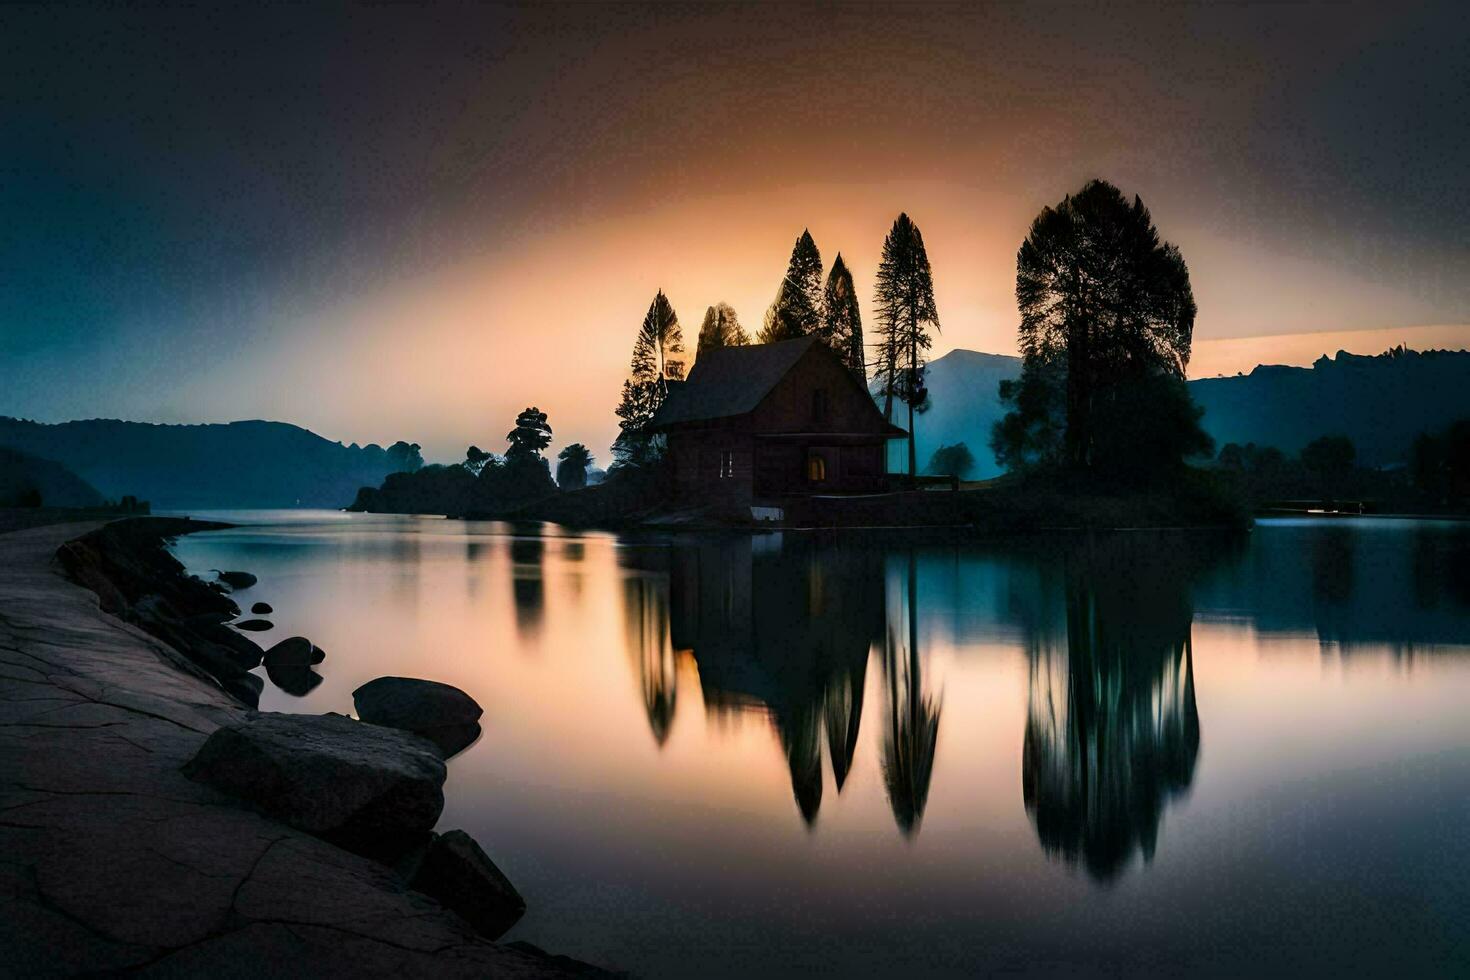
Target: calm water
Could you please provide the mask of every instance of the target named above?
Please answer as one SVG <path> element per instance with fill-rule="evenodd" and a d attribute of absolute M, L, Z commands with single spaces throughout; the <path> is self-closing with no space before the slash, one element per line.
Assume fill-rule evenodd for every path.
<path fill-rule="evenodd" d="M 509 936 L 647 976 L 1165 972 L 1462 973 L 1470 963 L 1470 525 L 1389 520 L 1266 522 L 1240 539 L 1156 534 L 909 545 L 856 536 L 662 539 L 567 533 L 557 528 L 298 511 L 227 515 L 252 526 L 182 538 L 176 552 L 191 569 L 244 568 L 261 579 L 238 599 L 274 604 L 272 640 L 300 632 L 328 651 L 319 686 L 300 698 L 267 684 L 263 709 L 351 712 L 353 688 L 383 673 L 433 678 L 463 687 L 486 707 L 484 737 L 451 762 L 443 827 L 468 829 L 527 896 L 530 912 Z"/>

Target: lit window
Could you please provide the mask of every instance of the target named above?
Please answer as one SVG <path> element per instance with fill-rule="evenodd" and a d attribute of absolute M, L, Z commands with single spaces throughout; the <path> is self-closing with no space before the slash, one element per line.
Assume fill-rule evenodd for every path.
<path fill-rule="evenodd" d="M 808 457 L 808 478 L 810 482 L 821 482 L 826 480 L 826 472 L 825 459 L 820 455 L 813 454 Z"/>

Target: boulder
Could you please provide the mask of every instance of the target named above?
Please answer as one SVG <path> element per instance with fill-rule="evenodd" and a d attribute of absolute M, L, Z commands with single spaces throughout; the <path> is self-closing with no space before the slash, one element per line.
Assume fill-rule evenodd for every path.
<path fill-rule="evenodd" d="M 243 670 L 250 671 L 262 663 L 263 652 L 259 645 L 247 637 L 221 623 L 210 623 L 197 625 L 194 630 L 196 635 L 225 649 L 235 664 Z"/>
<path fill-rule="evenodd" d="M 269 621 L 264 619 L 248 619 L 233 624 L 237 629 L 255 632 L 267 631 L 273 628 L 273 624 Z"/>
<path fill-rule="evenodd" d="M 266 671 L 267 676 L 274 685 L 288 694 L 302 698 L 323 681 L 322 676 L 308 666 L 267 666 Z"/>
<path fill-rule="evenodd" d="M 472 723 L 467 725 L 455 725 L 426 728 L 415 733 L 428 739 L 436 745 L 443 758 L 447 759 L 457 754 L 477 741 L 483 732 L 480 723 Z"/>
<path fill-rule="evenodd" d="M 209 737 L 182 770 L 189 778 L 247 802 L 260 812 L 360 854 L 381 858 L 400 852 L 405 841 L 419 840 L 432 829 L 442 810 L 445 767 L 431 742 L 409 733 L 359 722 L 339 715 L 306 715 L 250 712 L 244 721 L 220 728 Z"/>
<path fill-rule="evenodd" d="M 359 718 L 369 723 L 407 730 L 425 736 L 438 745 L 446 757 L 455 754 L 473 742 L 480 734 L 479 719 L 484 711 L 468 694 L 450 685 L 427 680 L 388 676 L 370 681 L 353 692 L 354 704 Z"/>
<path fill-rule="evenodd" d="M 521 918 L 525 911 L 525 901 L 509 880 L 469 835 L 458 829 L 432 837 L 417 868 L 408 880 L 410 887 L 437 900 L 447 908 L 457 913 L 489 940 L 497 939 Z"/>
<path fill-rule="evenodd" d="M 258 580 L 256 576 L 250 573 L 242 571 L 217 571 L 218 579 L 233 590 L 246 589 L 256 584 Z"/>
<path fill-rule="evenodd" d="M 265 615 L 273 613 L 273 608 L 269 603 L 263 602 L 257 602 L 252 605 L 251 610 L 252 614 Z"/>
<path fill-rule="evenodd" d="M 170 646 L 174 651 L 215 681 L 225 691 L 250 708 L 257 708 L 263 685 L 261 678 L 249 673 L 242 661 L 249 658 L 230 644 L 216 642 L 185 625 L 165 598 L 158 595 L 147 595 L 138 600 L 130 611 L 131 621 Z"/>
<path fill-rule="evenodd" d="M 263 661 L 267 667 L 305 667 L 320 663 L 325 659 L 325 654 L 304 637 L 294 636 L 281 641 L 265 651 Z"/>

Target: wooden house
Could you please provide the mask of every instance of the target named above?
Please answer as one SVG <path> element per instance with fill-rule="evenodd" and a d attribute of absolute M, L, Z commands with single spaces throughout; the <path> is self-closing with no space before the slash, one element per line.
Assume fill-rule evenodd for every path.
<path fill-rule="evenodd" d="M 861 380 L 855 376 L 827 346 L 811 337 L 769 344 L 720 348 L 700 355 L 686 381 L 670 383 L 668 396 L 650 423 L 650 431 L 665 434 L 679 498 L 686 501 L 720 501 L 742 505 L 777 502 L 792 495 L 870 493 L 886 489 L 886 441 L 906 436 L 906 431 L 885 420 Z"/>

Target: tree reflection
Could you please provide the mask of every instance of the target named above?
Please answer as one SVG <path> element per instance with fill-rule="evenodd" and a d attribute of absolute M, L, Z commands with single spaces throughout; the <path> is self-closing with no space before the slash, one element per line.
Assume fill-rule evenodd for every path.
<path fill-rule="evenodd" d="M 1112 880 L 1138 850 L 1146 862 L 1153 857 L 1165 805 L 1191 785 L 1199 749 L 1200 731 L 1192 669 L 1192 559 L 1189 548 L 1152 548 L 1154 542 L 1117 536 L 1082 543 L 1065 555 L 1065 649 L 1059 649 L 1050 630 L 1031 637 L 1028 716 L 1024 735 L 1022 768 L 1023 800 L 1045 850 L 1071 864 L 1081 863 L 1096 880 Z"/>
<path fill-rule="evenodd" d="M 529 635 L 539 629 L 543 617 L 545 600 L 543 567 L 545 544 L 538 525 L 526 527 L 516 527 L 509 547 L 515 616 L 518 632 Z"/>
<path fill-rule="evenodd" d="M 815 823 L 824 793 L 822 758 L 825 743 L 839 794 L 850 773 L 858 742 L 868 653 L 883 629 L 882 558 L 872 549 L 803 540 L 740 537 L 676 546 L 672 551 L 671 604 L 673 648 L 690 650 L 696 663 L 706 709 L 713 714 L 757 711 L 771 720 L 785 757 L 797 808 L 808 825 Z"/>
<path fill-rule="evenodd" d="M 914 552 L 908 554 L 904 588 L 905 608 L 901 621 L 907 624 L 907 639 L 899 639 L 891 620 L 885 633 L 883 648 L 883 665 L 886 681 L 885 728 L 883 740 L 883 772 L 886 791 L 898 827 L 907 837 L 916 833 L 926 805 L 931 783 L 940 716 L 940 701 L 924 692 L 923 665 L 919 649 L 917 615 L 917 564 Z"/>
<path fill-rule="evenodd" d="M 643 703 L 651 732 L 660 749 L 667 741 L 675 715 L 678 692 L 677 656 L 671 641 L 667 583 L 659 578 L 648 575 L 635 575 L 624 579 L 624 620 L 626 636 L 625 646 L 634 659 Z"/>

